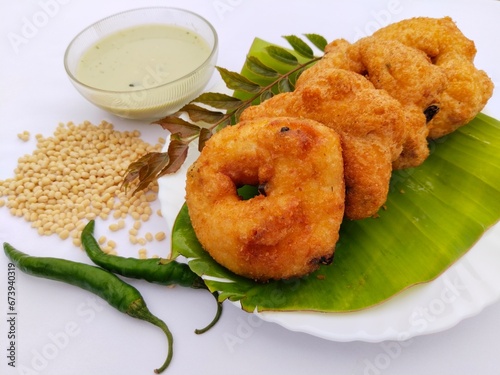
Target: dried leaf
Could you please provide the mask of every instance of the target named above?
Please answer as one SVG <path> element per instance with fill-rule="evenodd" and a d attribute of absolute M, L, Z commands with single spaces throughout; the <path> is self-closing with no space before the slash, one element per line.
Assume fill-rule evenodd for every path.
<path fill-rule="evenodd" d="M 317 34 L 311 33 L 307 34 L 304 34 L 311 43 L 316 46 L 319 50 L 324 51 L 325 48 L 328 43 L 326 39 L 322 36 Z"/>
<path fill-rule="evenodd" d="M 217 93 L 203 93 L 195 99 L 194 98 L 193 103 L 199 103 L 207 105 L 211 107 L 219 109 L 232 110 L 237 108 L 243 102 L 239 99 L 225 94 Z"/>
<path fill-rule="evenodd" d="M 273 58 L 279 61 L 289 65 L 297 65 L 298 61 L 296 57 L 285 49 L 277 46 L 271 45 L 266 48 L 267 53 Z"/>
<path fill-rule="evenodd" d="M 224 117 L 224 113 L 217 111 L 212 111 L 208 109 L 198 106 L 194 104 L 187 104 L 178 111 L 182 111 L 186 112 L 191 120 L 195 122 L 204 122 L 209 124 L 213 124 L 219 121 Z"/>
<path fill-rule="evenodd" d="M 153 123 L 161 126 L 172 134 L 180 134 L 182 138 L 192 137 L 200 132 L 200 127 L 184 120 L 176 116 L 172 115 L 163 118 L 154 122 Z"/>
<path fill-rule="evenodd" d="M 146 154 L 135 162 L 131 163 L 128 168 L 121 187 L 127 190 L 132 182 L 137 179 L 139 183 L 133 193 L 134 194 L 138 191 L 145 189 L 150 183 L 156 181 L 162 171 L 170 162 L 168 153 L 161 153 L 155 152 Z"/>
<path fill-rule="evenodd" d="M 188 152 L 188 144 L 180 139 L 174 135 L 172 135 L 168 149 L 169 163 L 161 171 L 157 176 L 157 178 L 167 174 L 171 174 L 177 172 L 184 162 L 187 156 Z"/>
<path fill-rule="evenodd" d="M 289 35 L 287 36 L 283 36 L 297 53 L 304 57 L 312 59 L 314 57 L 314 53 L 313 51 L 308 44 L 298 37 L 294 35 Z"/>
<path fill-rule="evenodd" d="M 201 152 L 204 147 L 206 142 L 210 139 L 213 134 L 211 130 L 203 128 L 200 133 L 199 141 L 198 146 L 198 150 Z"/>
<path fill-rule="evenodd" d="M 218 67 L 217 68 L 228 89 L 244 91 L 251 93 L 257 93 L 261 90 L 261 86 L 251 81 L 245 77 L 238 73 L 230 71 L 224 68 Z"/>
<path fill-rule="evenodd" d="M 269 78 L 275 78 L 279 77 L 279 73 L 275 70 L 267 66 L 260 61 L 257 57 L 253 56 L 248 56 L 245 63 L 248 69 L 252 72 L 258 75 Z"/>

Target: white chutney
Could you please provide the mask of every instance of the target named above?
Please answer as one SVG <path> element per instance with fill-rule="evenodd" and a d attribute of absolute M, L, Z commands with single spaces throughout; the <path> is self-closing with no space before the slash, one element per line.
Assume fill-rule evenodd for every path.
<path fill-rule="evenodd" d="M 100 40 L 88 49 L 81 57 L 76 72 L 76 77 L 84 84 L 104 90 L 119 91 L 126 91 L 146 89 L 174 81 L 194 71 L 210 56 L 211 50 L 207 42 L 200 36 L 191 30 L 173 25 L 150 24 L 129 28 L 112 34 Z"/>

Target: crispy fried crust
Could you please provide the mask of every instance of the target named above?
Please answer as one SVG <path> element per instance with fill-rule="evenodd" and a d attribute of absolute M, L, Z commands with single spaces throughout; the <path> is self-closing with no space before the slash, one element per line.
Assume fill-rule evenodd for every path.
<path fill-rule="evenodd" d="M 194 229 L 201 243 L 216 261 L 238 274 L 262 281 L 300 276 L 312 272 L 320 263 L 332 258 L 342 218 L 361 219 L 374 216 L 386 200 L 392 170 L 419 166 L 429 155 L 427 139 L 443 136 L 466 124 L 481 111 L 492 94 L 493 84 L 487 75 L 473 65 L 476 50 L 473 42 L 465 37 L 449 17 L 439 19 L 419 17 L 392 24 L 352 44 L 342 39 L 335 40 L 326 47 L 324 57 L 300 75 L 294 91 L 277 95 L 257 106 L 247 108 L 240 117 L 241 123 L 222 130 L 208 141 L 199 159 L 187 173 L 187 204 Z M 259 186 L 260 195 L 244 202 L 237 194 L 237 187 L 245 184 Z"/>
<path fill-rule="evenodd" d="M 418 166 L 426 159 L 429 153 L 427 142 L 428 130 L 426 114 L 427 109 L 431 106 L 439 107 L 439 98 L 446 86 L 447 79 L 443 71 L 432 63 L 425 53 L 417 49 L 406 46 L 400 42 L 372 37 L 368 37 L 351 44 L 344 40 L 334 41 L 327 46 L 324 59 L 332 67 L 340 67 L 364 75 L 375 87 L 386 91 L 403 105 L 405 112 L 405 118 L 406 136 L 401 154 L 393 163 L 393 168 L 398 169 Z"/>
<path fill-rule="evenodd" d="M 315 270 L 319 264 L 332 258 L 344 212 L 344 185 L 342 155 L 339 137 L 334 131 L 314 121 L 286 118 L 264 119 L 240 122 L 242 123 L 221 130 L 208 141 L 200 156 L 187 173 L 186 200 L 193 227 L 201 244 L 217 262 L 238 274 L 261 281 L 301 276 Z M 262 193 L 248 200 L 242 200 L 237 193 L 237 188 L 243 185 L 257 185 Z"/>
<path fill-rule="evenodd" d="M 437 138 L 450 133 L 472 120 L 484 107 L 493 92 L 493 83 L 484 71 L 475 68 L 474 61 L 476 50 L 474 42 L 464 36 L 450 17 L 436 18 L 417 17 L 392 24 L 374 33 L 373 37 L 385 40 L 399 41 L 405 45 L 423 51 L 436 66 L 442 69 L 447 79 L 447 86 L 440 96 L 440 110 L 429 123 L 429 138 Z"/>
<path fill-rule="evenodd" d="M 333 129 L 340 135 L 343 151 L 346 191 L 346 199 L 345 216 L 351 219 L 360 219 L 373 216 L 386 201 L 392 169 L 392 163 L 400 155 L 405 137 L 404 120 L 405 116 L 402 105 L 382 90 L 377 90 L 364 76 L 343 69 L 329 68 L 322 59 L 314 66 L 304 72 L 298 79 L 295 92 L 280 94 L 254 107 L 250 107 L 243 112 L 241 119 L 280 116 L 291 116 L 301 118 L 309 118 L 322 123 Z"/>
<path fill-rule="evenodd" d="M 374 215 L 386 200 L 390 175 L 393 169 L 416 167 L 425 161 L 429 154 L 428 139 L 442 136 L 469 122 L 484 106 L 492 93 L 493 85 L 485 73 L 475 68 L 473 62 L 476 50 L 473 42 L 465 37 L 449 17 L 438 19 L 421 17 L 403 21 L 390 25 L 352 44 L 342 39 L 333 41 L 326 47 L 323 59 L 302 74 L 293 93 L 281 94 L 257 106 L 248 109 L 242 114 L 243 119 L 274 116 L 293 116 L 313 119 L 335 129 L 341 136 L 344 152 L 346 188 L 346 218 L 360 219 Z M 393 101 L 399 102 L 399 108 Z"/>

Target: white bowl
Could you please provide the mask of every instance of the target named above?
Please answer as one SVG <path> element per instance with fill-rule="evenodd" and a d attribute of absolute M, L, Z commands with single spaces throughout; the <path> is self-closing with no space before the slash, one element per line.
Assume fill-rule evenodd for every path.
<path fill-rule="evenodd" d="M 216 62 L 218 50 L 218 36 L 212 25 L 202 17 L 192 12 L 176 8 L 162 7 L 148 7 L 122 12 L 103 19 L 86 28 L 75 37 L 69 45 L 64 56 L 64 66 L 71 81 L 78 91 L 88 100 L 102 109 L 121 117 L 135 119 L 157 119 L 174 112 L 200 94 L 212 76 Z M 158 79 L 158 68 L 154 66 L 145 66 L 139 84 L 135 85 L 131 83 L 124 88 L 107 87 L 101 82 L 84 81 L 79 74 L 82 58 L 98 45 L 107 52 L 118 50 L 103 42 L 116 35 L 120 32 L 131 33 L 130 29 L 145 27 L 149 25 L 164 25 L 186 29 L 192 35 L 198 35 L 206 44 L 207 51 L 200 61 L 172 81 Z M 182 55 L 184 57 L 174 64 L 181 69 L 194 60 L 184 55 L 178 50 L 173 51 L 153 44 L 155 47 L 146 50 L 161 53 L 163 59 L 171 58 L 174 52 L 176 59 Z M 120 63 L 133 64 L 127 59 L 120 59 Z M 157 43 L 158 38 L 151 38 L 150 43 Z M 135 68 L 136 80 L 139 70 Z M 137 58 L 143 54 L 133 54 Z M 99 60 L 91 60 L 95 62 L 103 63 Z M 124 81 L 130 78 L 124 76 Z"/>

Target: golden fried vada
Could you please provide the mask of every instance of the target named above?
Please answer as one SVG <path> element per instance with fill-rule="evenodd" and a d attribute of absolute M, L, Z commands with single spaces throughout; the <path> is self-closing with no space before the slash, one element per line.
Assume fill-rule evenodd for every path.
<path fill-rule="evenodd" d="M 484 71 L 477 69 L 474 65 L 476 50 L 474 42 L 466 37 L 458 28 L 450 17 L 437 18 L 418 17 L 401 21 L 387 26 L 375 32 L 372 37 L 387 40 L 399 41 L 410 47 L 423 51 L 435 65 L 443 69 L 448 81 L 447 87 L 439 97 L 440 110 L 429 123 L 429 138 L 437 138 L 450 133 L 472 120 L 484 107 L 493 92 L 493 83 Z"/>
<path fill-rule="evenodd" d="M 214 135 L 206 144 L 197 160 L 187 172 L 186 201 L 193 227 L 202 246 L 217 262 L 237 274 L 261 281 L 302 276 L 314 270 L 322 263 L 327 263 L 332 259 L 340 225 L 344 215 L 345 188 L 341 147 L 338 135 L 331 129 L 314 121 L 294 118 L 261 118 L 226 127 Z M 244 201 L 238 194 L 237 189 L 244 185 L 258 186 L 260 194 Z"/>
<path fill-rule="evenodd" d="M 350 219 L 362 219 L 375 215 L 382 205 L 386 202 L 393 163 L 400 155 L 405 137 L 405 115 L 402 105 L 383 90 L 378 90 L 363 76 L 348 70 L 332 68 L 327 65 L 323 59 L 302 73 L 293 92 L 279 94 L 256 106 L 247 108 L 242 114 L 240 118 L 245 120 L 263 117 L 287 116 L 312 119 L 332 128 L 339 134 L 342 143 L 346 192 L 345 216 Z"/>
<path fill-rule="evenodd" d="M 326 46 L 324 59 L 326 64 L 332 67 L 350 70 L 363 75 L 378 89 L 383 89 L 400 102 L 405 109 L 406 138 L 403 144 L 403 150 L 393 164 L 393 169 L 400 169 L 418 166 L 426 159 L 429 153 L 427 138 L 428 134 L 428 123 L 432 117 L 439 109 L 439 96 L 446 87 L 447 79 L 442 69 L 434 65 L 425 53 L 417 49 L 409 47 L 397 41 L 380 39 L 375 37 L 366 37 L 352 44 L 344 40 L 336 40 Z"/>

